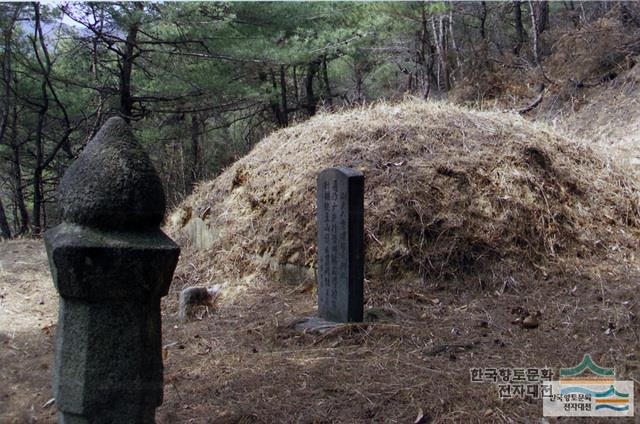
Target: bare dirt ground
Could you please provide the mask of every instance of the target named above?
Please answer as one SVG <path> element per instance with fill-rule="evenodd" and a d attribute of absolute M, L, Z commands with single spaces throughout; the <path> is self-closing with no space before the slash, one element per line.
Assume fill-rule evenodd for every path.
<path fill-rule="evenodd" d="M 0 423 L 24 423 L 54 421 L 55 407 L 42 408 L 52 396 L 50 375 L 53 357 L 53 339 L 57 314 L 57 295 L 50 278 L 45 251 L 40 241 L 20 240 L 0 242 Z"/>
<path fill-rule="evenodd" d="M 640 263 L 635 255 L 628 252 L 592 266 L 584 265 L 557 275 L 517 276 L 502 282 L 467 281 L 445 286 L 427 284 L 414 277 L 399 281 L 366 281 L 367 308 L 373 308 L 381 319 L 371 324 L 347 327 L 321 336 L 296 332 L 289 325 L 296 320 L 313 314 L 315 294 L 309 285 L 294 287 L 256 277 L 234 285 L 235 289 L 225 291 L 216 308 L 200 320 L 180 326 L 177 320 L 178 291 L 190 282 L 177 279 L 164 303 L 165 400 L 157 415 L 158 423 L 414 423 L 421 412 L 426 418 L 421 422 L 574 422 L 574 419 L 542 421 L 541 401 L 528 398 L 499 399 L 497 387 L 488 383 L 470 384 L 469 369 L 488 367 L 572 367 L 588 352 L 600 365 L 616 368 L 619 378 L 640 379 L 637 284 L 640 280 Z M 42 245 L 39 241 L 0 242 L 0 423 L 55 423 L 55 406 L 44 406 L 51 397 L 51 368 L 57 304 Z M 538 328 L 526 329 L 512 322 L 527 312 L 540 314 Z"/>

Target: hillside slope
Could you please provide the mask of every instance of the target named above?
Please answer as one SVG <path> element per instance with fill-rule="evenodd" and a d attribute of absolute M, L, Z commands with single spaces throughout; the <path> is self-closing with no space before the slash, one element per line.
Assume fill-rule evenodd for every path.
<path fill-rule="evenodd" d="M 561 126 L 569 133 L 601 149 L 618 163 L 628 167 L 636 174 L 640 173 L 640 101 L 640 66 L 636 66 L 623 72 L 613 80 L 601 86 L 590 88 L 584 95 L 585 101 L 583 105 L 561 122 Z"/>
<path fill-rule="evenodd" d="M 582 139 L 586 143 L 598 148 L 621 165 L 630 167 L 636 171 L 640 171 L 640 105 L 637 100 L 640 93 L 640 69 L 637 65 L 640 58 L 640 28 L 627 9 L 618 5 L 602 18 L 576 30 L 570 30 L 557 37 L 550 56 L 545 60 L 544 68 L 548 76 L 555 84 L 548 89 L 549 93 L 537 113 L 537 118 L 558 126 L 573 137 Z"/>
<path fill-rule="evenodd" d="M 510 52 L 493 53 L 492 60 L 483 62 L 463 79 L 449 94 L 449 98 L 456 103 L 467 104 L 482 108 L 521 111 L 527 119 L 546 123 L 568 135 L 571 139 L 579 139 L 623 167 L 640 173 L 640 108 L 638 104 L 640 69 L 637 64 L 640 59 L 640 22 L 628 6 L 613 2 L 609 12 L 597 20 L 586 22 L 580 19 L 573 24 L 560 20 L 542 36 L 545 51 L 540 68 L 530 58 L 515 56 Z"/>

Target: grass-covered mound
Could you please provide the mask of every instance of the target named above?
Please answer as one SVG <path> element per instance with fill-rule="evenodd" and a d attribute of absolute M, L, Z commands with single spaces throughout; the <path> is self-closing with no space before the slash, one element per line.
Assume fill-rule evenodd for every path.
<path fill-rule="evenodd" d="M 184 245 L 197 244 L 206 262 L 204 268 L 240 276 L 270 263 L 272 269 L 286 267 L 314 269 L 315 257 L 315 186 L 317 173 L 326 167 L 343 166 L 357 168 L 365 174 L 365 203 L 366 277 L 394 276 L 411 270 L 429 278 L 446 278 L 480 274 L 501 279 L 515 272 L 547 269 L 575 258 L 586 258 L 633 243 L 640 223 L 639 192 L 637 184 L 586 147 L 574 143 L 546 127 L 530 123 L 514 114 L 470 111 L 447 104 L 410 100 L 394 105 L 383 104 L 341 113 L 320 115 L 304 123 L 273 133 L 216 179 L 203 184 L 171 215 L 170 230 Z"/>

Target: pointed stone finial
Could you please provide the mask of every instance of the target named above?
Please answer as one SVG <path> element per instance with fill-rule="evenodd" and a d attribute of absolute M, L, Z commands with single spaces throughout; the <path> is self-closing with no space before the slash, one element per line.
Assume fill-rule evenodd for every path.
<path fill-rule="evenodd" d="M 159 229 L 165 210 L 165 199 L 161 182 L 147 155 L 135 139 L 127 123 L 120 118 L 110 118 L 67 171 L 62 180 L 60 189 L 63 223 L 45 233 L 45 242 L 54 284 L 60 296 L 53 387 L 61 424 L 120 423 L 153 424 L 156 409 L 163 401 L 163 378 L 160 299 L 167 294 L 180 252 L 179 247 Z"/>
<path fill-rule="evenodd" d="M 63 221 L 96 228 L 119 230 L 142 230 L 159 227 L 164 215 L 166 204 L 161 181 L 148 156 L 136 140 L 129 125 L 121 117 L 113 117 L 108 120 L 66 172 L 59 187 Z"/>

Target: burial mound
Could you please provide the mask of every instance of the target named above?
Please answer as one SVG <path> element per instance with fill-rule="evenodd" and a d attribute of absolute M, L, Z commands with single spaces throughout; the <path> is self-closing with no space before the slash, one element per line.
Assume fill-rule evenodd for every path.
<path fill-rule="evenodd" d="M 315 187 L 317 174 L 326 167 L 343 166 L 359 169 L 365 176 L 365 278 L 393 278 L 411 272 L 429 279 L 455 279 L 465 276 L 486 276 L 497 281 L 515 273 L 547 272 L 563 264 L 606 255 L 609 250 L 635 246 L 640 228 L 640 190 L 638 183 L 586 146 L 577 144 L 544 125 L 531 123 L 514 114 L 474 111 L 447 104 L 410 99 L 398 104 L 380 104 L 340 113 L 319 115 L 301 124 L 275 132 L 217 178 L 202 184 L 172 213 L 168 230 L 188 249 L 201 251 L 199 267 L 238 277 L 266 268 L 276 272 L 276 277 L 296 281 L 313 277 L 316 255 Z"/>

